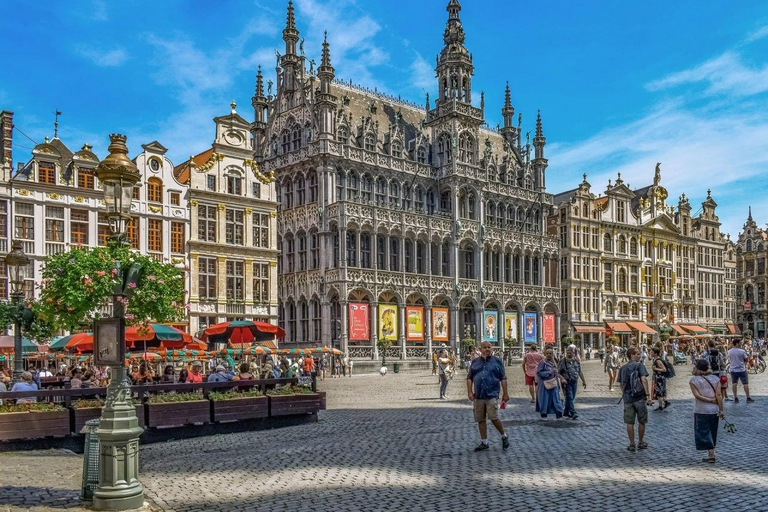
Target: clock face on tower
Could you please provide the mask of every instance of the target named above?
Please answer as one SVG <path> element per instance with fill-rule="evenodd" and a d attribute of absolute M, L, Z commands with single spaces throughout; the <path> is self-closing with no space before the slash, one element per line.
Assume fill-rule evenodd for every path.
<path fill-rule="evenodd" d="M 225 135 L 225 139 L 227 143 L 233 146 L 240 146 L 243 141 L 243 137 L 238 132 L 234 131 L 228 131 Z"/>
<path fill-rule="evenodd" d="M 160 168 L 160 163 L 157 159 L 153 158 L 149 160 L 150 169 L 153 171 L 157 172 Z"/>

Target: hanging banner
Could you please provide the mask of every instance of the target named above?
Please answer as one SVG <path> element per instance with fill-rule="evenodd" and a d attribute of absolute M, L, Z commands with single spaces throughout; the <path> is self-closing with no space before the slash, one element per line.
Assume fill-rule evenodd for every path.
<path fill-rule="evenodd" d="M 369 304 L 365 303 L 349 303 L 348 306 L 349 322 L 349 341 L 370 341 L 370 325 Z"/>
<path fill-rule="evenodd" d="M 524 342 L 538 342 L 537 329 L 537 313 L 531 312 L 527 312 L 523 314 L 524 318 Z"/>
<path fill-rule="evenodd" d="M 483 314 L 483 341 L 498 342 L 498 312 L 494 310 L 485 310 Z"/>
<path fill-rule="evenodd" d="M 424 334 L 424 307 L 406 307 L 406 339 L 414 341 L 422 341 L 425 339 Z"/>
<path fill-rule="evenodd" d="M 433 341 L 449 341 L 449 308 L 433 307 L 432 310 L 432 335 Z"/>
<path fill-rule="evenodd" d="M 379 316 L 378 320 L 379 332 L 379 339 L 386 339 L 394 341 L 397 341 L 398 333 L 398 324 L 397 305 L 379 305 L 378 308 Z"/>
<path fill-rule="evenodd" d="M 555 343 L 556 339 L 555 330 L 555 314 L 543 314 L 543 324 L 542 341 L 545 343 Z"/>
<path fill-rule="evenodd" d="M 518 341 L 518 316 L 517 312 L 504 312 L 504 336 L 505 340 L 514 339 L 512 340 Z"/>

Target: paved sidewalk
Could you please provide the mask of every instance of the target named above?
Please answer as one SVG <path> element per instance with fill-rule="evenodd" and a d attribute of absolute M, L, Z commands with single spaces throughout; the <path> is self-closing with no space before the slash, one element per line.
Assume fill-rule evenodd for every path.
<path fill-rule="evenodd" d="M 588 388 L 576 397 L 580 420 L 541 423 L 527 397 L 520 368 L 509 368 L 512 399 L 502 417 L 513 446 L 504 452 L 494 431 L 490 433 L 491 450 L 473 453 L 478 437 L 462 377 L 458 376 L 450 382 L 447 401 L 437 399 L 437 378 L 427 372 L 380 375 L 374 374 L 327 380 L 319 386 L 328 392 L 328 411 L 321 412 L 320 423 L 288 428 L 184 440 L 146 446 L 141 449 L 142 479 L 150 499 L 165 511 L 243 511 L 472 510 L 617 511 L 764 510 L 768 487 L 764 447 L 768 432 L 768 374 L 750 376 L 755 403 L 726 403 L 726 416 L 738 426 L 737 434 L 720 433 L 717 464 L 703 464 L 693 446 L 691 397 L 688 382 L 691 365 L 677 367 L 678 376 L 670 382 L 671 407 L 663 413 L 651 412 L 647 438 L 649 450 L 629 453 L 617 392 L 608 393 L 607 380 L 598 361 L 584 362 Z M 0 454 L 0 464 L 10 469 L 0 472 L 0 511 L 71 509 L 79 492 L 80 458 L 64 452 Z"/>

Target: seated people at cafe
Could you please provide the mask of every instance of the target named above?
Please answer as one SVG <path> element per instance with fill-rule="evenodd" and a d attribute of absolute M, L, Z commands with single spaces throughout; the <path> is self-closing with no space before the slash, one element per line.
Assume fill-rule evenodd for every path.
<path fill-rule="evenodd" d="M 173 384 L 175 381 L 175 373 L 174 369 L 172 365 L 166 365 L 163 374 L 161 378 L 161 384 Z"/>
<path fill-rule="evenodd" d="M 239 365 L 239 371 L 232 379 L 233 381 L 248 380 L 252 380 L 256 377 L 251 373 L 250 369 L 250 365 L 244 362 Z"/>
<path fill-rule="evenodd" d="M 73 389 L 78 389 L 82 387 L 82 370 L 79 368 L 75 368 L 71 371 L 70 386 Z"/>
<path fill-rule="evenodd" d="M 186 368 L 182 368 L 180 371 L 178 378 L 178 383 L 187 383 L 188 381 L 189 372 Z"/>
<path fill-rule="evenodd" d="M 11 390 L 12 392 L 33 391 L 37 391 L 38 389 L 37 385 L 34 383 L 32 374 L 28 371 L 24 371 L 21 375 L 21 381 L 14 384 Z M 33 403 L 38 400 L 34 397 L 28 397 L 24 398 L 18 398 L 16 401 L 17 404 L 29 403 Z"/>
<path fill-rule="evenodd" d="M 133 383 L 134 385 L 151 384 L 153 381 L 153 377 L 151 369 L 148 368 L 146 364 L 142 363 L 139 368 L 138 375 Z"/>
<path fill-rule="evenodd" d="M 213 373 L 208 376 L 207 382 L 230 382 L 233 378 L 230 373 L 226 371 L 226 368 L 220 364 L 216 366 L 214 373 Z"/>
<path fill-rule="evenodd" d="M 202 366 L 202 362 L 198 361 L 193 361 L 190 372 L 187 376 L 186 383 L 202 383 L 203 381 Z"/>
<path fill-rule="evenodd" d="M 88 388 L 95 387 L 96 383 L 94 381 L 94 372 L 90 370 L 87 370 L 82 378 L 81 384 L 80 388 Z"/>

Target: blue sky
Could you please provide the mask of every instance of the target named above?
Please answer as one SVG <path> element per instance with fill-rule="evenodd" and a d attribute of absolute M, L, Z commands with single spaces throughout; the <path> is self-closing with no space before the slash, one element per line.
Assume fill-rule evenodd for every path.
<path fill-rule="evenodd" d="M 737 235 L 751 203 L 757 223 L 768 222 L 768 202 L 760 199 L 768 189 L 768 19 L 767 2 L 664 1 L 608 2 L 463 0 L 461 16 L 475 64 L 474 101 L 485 91 L 488 124 L 499 123 L 505 82 L 509 80 L 514 105 L 530 130 L 538 108 L 542 110 L 549 162 L 548 191 L 556 192 L 575 187 L 584 171 L 597 193 L 618 173 L 634 188 L 651 182 L 656 161 L 662 163 L 663 181 L 673 199 L 686 192 L 695 212 L 711 186 L 725 232 Z M 14 110 L 16 126 L 37 142 L 53 133 L 53 111 L 61 109 L 60 138 L 74 149 L 88 141 L 103 158 L 110 132 L 126 132 L 133 155 L 142 144 L 158 139 L 176 163 L 211 146 L 213 135 L 212 117 L 228 113 L 232 99 L 243 116 L 252 120 L 250 105 L 257 64 L 262 64 L 268 78 L 274 75 L 275 49 L 283 52 L 281 36 L 287 2 L 281 0 L 157 1 L 108 2 L 103 0 L 49 1 L 3 0 L 0 6 L 0 34 L 10 51 L 0 52 L 0 109 Z M 425 91 L 435 95 L 434 60 L 441 47 L 447 0 L 296 0 L 296 19 L 308 56 L 319 60 L 323 30 L 328 30 L 336 76 L 423 104 Z M 15 161 L 27 159 L 32 143 L 17 132 L 15 136 Z"/>

